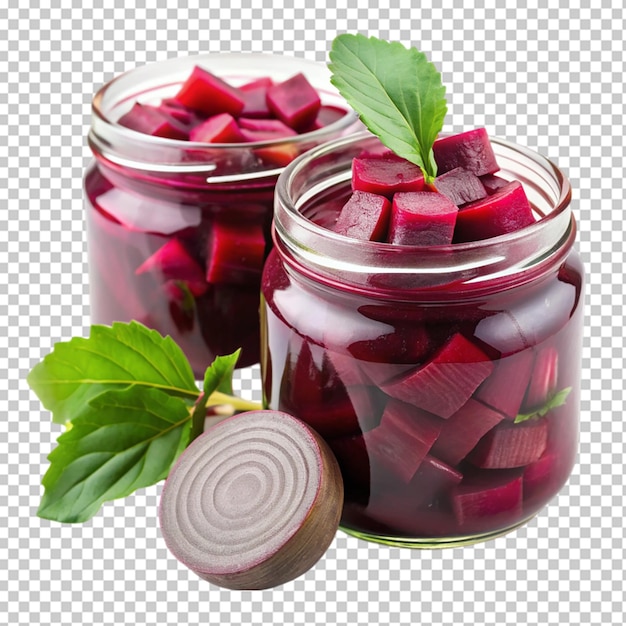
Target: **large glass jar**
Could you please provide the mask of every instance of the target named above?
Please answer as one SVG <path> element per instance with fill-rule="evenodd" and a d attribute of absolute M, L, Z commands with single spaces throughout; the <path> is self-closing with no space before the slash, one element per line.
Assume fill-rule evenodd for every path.
<path fill-rule="evenodd" d="M 327 66 L 296 58 L 261 54 L 231 53 L 184 57 L 141 67 L 115 78 L 95 95 L 89 143 L 95 157 L 85 176 L 85 187 L 90 273 L 91 314 L 93 323 L 136 320 L 172 336 L 188 356 L 199 378 L 215 355 L 229 353 L 241 347 L 240 367 L 259 362 L 259 289 L 263 258 L 239 271 L 224 273 L 206 283 L 203 278 L 211 258 L 211 233 L 219 228 L 234 239 L 234 246 L 245 246 L 246 238 L 263 229 L 269 251 L 274 186 L 281 170 L 297 155 L 325 141 L 358 129 L 358 120 L 331 86 Z M 322 128 L 285 139 L 244 143 L 208 144 L 145 135 L 116 123 L 135 103 L 156 104 L 175 95 L 197 64 L 237 86 L 267 75 L 277 83 L 301 72 L 319 92 L 327 117 Z M 161 249 L 170 261 L 169 268 L 152 261 Z M 186 280 L 184 263 L 193 263 L 195 280 Z"/>
<path fill-rule="evenodd" d="M 489 539 L 524 524 L 553 498 L 569 478 L 577 454 L 583 272 L 574 244 L 575 222 L 570 210 L 570 183 L 556 166 L 538 154 L 503 140 L 491 140 L 504 178 L 521 180 L 539 221 L 515 233 L 471 243 L 422 248 L 350 240 L 327 229 L 350 193 L 350 168 L 353 157 L 375 148 L 377 141 L 366 132 L 319 147 L 292 163 L 278 180 L 275 211 L 274 249 L 267 260 L 262 281 L 262 374 L 266 405 L 298 416 L 319 431 L 331 445 L 342 467 L 346 496 L 341 525 L 344 530 L 365 539 L 414 547 L 454 546 Z"/>

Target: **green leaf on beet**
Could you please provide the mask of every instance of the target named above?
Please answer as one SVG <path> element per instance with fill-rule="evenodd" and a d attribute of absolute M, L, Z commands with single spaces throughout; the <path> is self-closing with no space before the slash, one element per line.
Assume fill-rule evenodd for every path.
<path fill-rule="evenodd" d="M 398 155 L 419 166 L 428 183 L 435 178 L 437 170 L 432 148 L 435 140 L 442 128 L 447 109 L 445 91 L 439 72 L 423 53 L 414 48 L 408 49 L 399 43 L 391 43 L 372 37 L 368 38 L 362 35 L 342 34 L 334 39 L 330 53 L 331 82 L 357 113 L 370 131 L 379 137 L 382 143 Z"/>
<path fill-rule="evenodd" d="M 115 322 L 110 326 L 92 325 L 89 338 L 76 337 L 66 342 L 58 342 L 51 353 L 32 369 L 27 378 L 28 383 L 46 408 L 52 412 L 54 422 L 63 424 L 74 419 L 92 399 L 107 390 L 134 387 L 143 387 L 159 389 L 167 395 L 186 398 L 193 401 L 200 393 L 196 385 L 193 373 L 188 361 L 180 347 L 169 337 L 164 337 L 155 330 L 151 330 L 138 322 L 133 321 L 129 323 Z"/>
<path fill-rule="evenodd" d="M 565 404 L 568 396 L 572 389 L 572 387 L 567 387 L 556 393 L 550 398 L 546 402 L 542 407 L 529 413 L 519 414 L 515 418 L 514 423 L 521 423 L 531 419 L 545 416 L 552 410 Z"/>
<path fill-rule="evenodd" d="M 74 418 L 69 429 L 58 437 L 58 446 L 49 454 L 50 466 L 42 480 L 45 490 L 38 512 L 39 517 L 66 523 L 84 522 L 98 512 L 104 502 L 127 496 L 138 489 L 153 485 L 167 476 L 172 465 L 189 443 L 191 428 L 191 408 L 183 399 L 173 397 L 162 391 L 134 385 L 123 389 L 110 389 L 91 399 Z"/>

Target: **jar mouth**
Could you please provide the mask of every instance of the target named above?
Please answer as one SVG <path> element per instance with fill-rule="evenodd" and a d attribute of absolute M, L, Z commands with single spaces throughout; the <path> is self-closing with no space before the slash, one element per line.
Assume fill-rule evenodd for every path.
<path fill-rule="evenodd" d="M 211 172 L 215 168 L 215 161 L 238 157 L 244 152 L 251 152 L 258 149 L 294 146 L 301 153 L 349 129 L 358 123 L 358 115 L 350 109 L 330 82 L 330 72 L 324 64 L 300 58 L 262 53 L 211 53 L 175 58 L 134 68 L 116 77 L 99 89 L 92 100 L 92 124 L 88 139 L 94 153 L 113 163 L 126 167 L 162 172 Z M 164 98 L 173 97 L 187 78 L 195 65 L 199 65 L 238 85 L 266 75 L 281 81 L 302 71 L 320 94 L 323 105 L 335 106 L 345 111 L 343 116 L 321 128 L 286 138 L 240 143 L 209 143 L 159 137 L 144 134 L 118 124 L 117 120 L 132 107 L 134 102 L 157 103 Z M 256 171 L 246 172 L 246 178 L 256 178 L 279 174 L 285 167 L 259 167 Z M 231 177 L 218 174 L 219 182 L 228 182 L 228 177 L 241 181 L 241 173 Z"/>
<path fill-rule="evenodd" d="M 490 138 L 500 169 L 497 175 L 510 180 L 518 179 L 523 185 L 537 218 L 535 223 L 511 233 L 477 241 L 422 247 L 356 240 L 342 235 L 315 223 L 302 213 L 302 209 L 322 192 L 329 193 L 334 186 L 348 185 L 351 178 L 351 161 L 363 151 L 381 144 L 368 130 L 321 145 L 294 160 L 279 177 L 276 188 L 274 229 L 277 242 L 306 274 L 310 269 L 332 282 L 350 283 L 351 287 L 379 290 L 402 288 L 426 289 L 452 285 L 467 286 L 516 274 L 536 267 L 569 249 L 575 236 L 575 222 L 571 212 L 571 184 L 563 172 L 547 158 L 527 148 L 497 137 Z M 385 279 L 378 285 L 372 284 L 372 275 Z"/>

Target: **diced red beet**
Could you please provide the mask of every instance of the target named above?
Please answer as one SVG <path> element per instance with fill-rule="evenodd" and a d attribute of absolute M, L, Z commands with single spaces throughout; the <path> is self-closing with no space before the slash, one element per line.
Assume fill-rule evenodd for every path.
<path fill-rule="evenodd" d="M 185 127 L 185 128 L 190 130 L 192 127 L 202 122 L 205 118 L 199 115 L 194 111 L 185 107 L 171 99 L 164 99 L 156 108 L 159 112 L 174 119 Z"/>
<path fill-rule="evenodd" d="M 310 128 L 306 128 L 305 131 L 310 131 L 325 127 L 337 121 L 346 115 L 346 111 L 340 108 L 330 105 L 322 105 L 320 108 L 317 116 Z"/>
<path fill-rule="evenodd" d="M 552 346 L 546 346 L 538 352 L 524 401 L 524 407 L 528 410 L 539 408 L 544 405 L 557 390 L 559 365 L 558 367 L 559 357 L 558 350 Z"/>
<path fill-rule="evenodd" d="M 440 138 L 436 140 L 433 146 L 433 151 L 439 175 L 459 167 L 463 167 L 478 176 L 495 173 L 500 169 L 488 137 L 487 131 L 483 128 L 477 128 L 472 130 Z"/>
<path fill-rule="evenodd" d="M 189 137 L 190 141 L 210 143 L 232 143 L 245 141 L 234 118 L 229 113 L 222 113 L 212 116 L 193 128 L 190 132 Z"/>
<path fill-rule="evenodd" d="M 390 400 L 386 406 L 379 426 L 367 432 L 363 435 L 371 461 L 383 467 L 405 483 L 410 481 L 439 435 L 442 422 L 438 418 L 418 408 L 396 400 Z"/>
<path fill-rule="evenodd" d="M 496 191 L 507 184 L 509 181 L 501 177 L 494 174 L 486 174 L 479 177 L 484 188 L 489 195 L 493 194 Z"/>
<path fill-rule="evenodd" d="M 368 241 L 384 241 L 387 235 L 389 216 L 391 208 L 391 203 L 386 197 L 368 192 L 355 191 L 342 209 L 333 230 L 339 234 L 356 239 Z"/>
<path fill-rule="evenodd" d="M 357 359 L 369 362 L 378 362 L 390 364 L 397 363 L 419 363 L 423 361 L 431 349 L 431 334 L 425 325 L 408 325 L 406 326 L 397 326 L 390 332 L 379 336 L 373 339 L 364 339 L 353 342 L 348 345 L 348 351 Z"/>
<path fill-rule="evenodd" d="M 243 130 L 249 130 L 261 133 L 268 133 L 268 138 L 273 139 L 298 135 L 295 131 L 279 120 L 273 119 L 256 119 L 241 117 L 238 120 L 239 127 Z"/>
<path fill-rule="evenodd" d="M 303 128 L 313 123 L 317 116 L 321 105 L 321 100 L 319 95 L 302 73 L 298 73 L 287 80 L 269 87 L 267 91 L 267 103 L 269 108 L 276 117 L 295 130 Z"/>
<path fill-rule="evenodd" d="M 443 461 L 454 466 L 461 462 L 483 437 L 488 432 L 504 419 L 504 415 L 471 398 L 458 411 L 444 422 L 439 437 L 433 446 L 431 453 Z"/>
<path fill-rule="evenodd" d="M 248 92 L 261 87 L 270 88 L 274 83 L 272 78 L 268 76 L 264 76 L 252 80 L 240 86 L 239 89 L 244 92 Z"/>
<path fill-rule="evenodd" d="M 495 368 L 491 375 L 484 381 L 474 394 L 474 398 L 483 402 L 504 414 L 506 418 L 513 420 L 519 413 L 532 373 L 534 360 L 534 353 L 530 350 L 524 350 L 516 354 L 502 358 L 495 362 Z"/>
<path fill-rule="evenodd" d="M 546 418 L 528 420 L 517 424 L 507 421 L 489 431 L 466 458 L 475 466 L 487 469 L 499 469 L 521 467 L 525 466 L 538 460 L 544 452 L 547 445 L 548 427 Z"/>
<path fill-rule="evenodd" d="M 240 115 L 249 118 L 270 118 L 272 115 L 267 104 L 267 90 L 274 82 L 268 78 L 266 79 L 258 79 L 240 87 L 241 92 L 244 100 L 244 106 Z"/>
<path fill-rule="evenodd" d="M 457 217 L 454 238 L 455 243 L 481 240 L 516 231 L 535 222 L 531 207 L 523 187 L 519 181 L 512 181 L 485 198 L 468 204 L 460 210 Z"/>
<path fill-rule="evenodd" d="M 190 254 L 178 238 L 171 238 L 160 248 L 143 262 L 135 271 L 136 276 L 148 272 L 157 272 L 166 280 L 184 281 L 193 295 L 198 296 L 205 292 L 208 286 L 204 276 L 204 272 L 201 266 Z"/>
<path fill-rule="evenodd" d="M 236 88 L 212 73 L 200 67 L 196 66 L 173 99 L 187 107 L 209 116 L 220 113 L 228 113 L 236 117 L 242 112 L 245 103 L 242 93 Z"/>
<path fill-rule="evenodd" d="M 250 284 L 251 277 L 260 276 L 264 261 L 266 242 L 261 224 L 254 224 L 232 223 L 224 221 L 215 221 L 208 233 L 207 245 L 206 280 L 210 283 Z"/>
<path fill-rule="evenodd" d="M 422 408 L 443 418 L 449 418 L 465 404 L 476 389 L 494 369 L 493 363 L 481 350 L 462 335 L 457 332 L 432 358 L 429 362 L 382 386 L 383 390 L 391 396 Z"/>
<path fill-rule="evenodd" d="M 522 511 L 523 482 L 521 470 L 502 470 L 498 471 L 484 470 L 479 470 L 474 473 L 464 475 L 462 482 L 450 492 L 453 510 L 459 526 L 464 527 L 471 526 L 473 522 L 487 521 L 496 525 L 505 521 L 512 523 L 519 519 Z"/>
<path fill-rule="evenodd" d="M 558 453 L 548 450 L 537 460 L 524 468 L 523 481 L 524 500 L 532 500 L 543 499 L 547 494 L 554 493 L 555 489 L 554 481 L 556 476 L 560 474 L 559 467 L 561 460 Z"/>
<path fill-rule="evenodd" d="M 459 167 L 437 176 L 434 183 L 437 190 L 451 199 L 453 203 L 459 206 L 486 197 L 487 193 L 480 179 L 470 171 L 463 168 Z"/>
<path fill-rule="evenodd" d="M 130 111 L 125 114 L 118 120 L 118 124 L 144 134 L 172 139 L 187 139 L 188 135 L 186 129 L 173 117 L 164 113 L 149 105 L 145 105 L 135 102 Z"/>
<path fill-rule="evenodd" d="M 329 360 L 332 364 L 339 378 L 346 387 L 356 385 L 364 385 L 369 384 L 370 380 L 365 374 L 351 355 L 332 349 L 327 349 L 327 355 Z"/>
<path fill-rule="evenodd" d="M 416 165 L 387 152 L 378 157 L 372 156 L 358 157 L 352 160 L 352 191 L 363 191 L 383 195 L 391 200 L 395 192 L 423 191 L 425 183 L 421 169 Z"/>
<path fill-rule="evenodd" d="M 412 500 L 419 505 L 425 505 L 430 503 L 439 493 L 447 493 L 454 487 L 460 483 L 463 477 L 462 473 L 445 462 L 433 455 L 431 447 L 431 453 L 427 454 L 413 478 L 410 487 Z"/>
<path fill-rule="evenodd" d="M 394 194 L 389 222 L 388 242 L 394 244 L 423 246 L 442 245 L 451 244 L 458 211 L 458 207 L 445 195 L 434 192 L 419 191 L 417 192 L 402 192 Z"/>

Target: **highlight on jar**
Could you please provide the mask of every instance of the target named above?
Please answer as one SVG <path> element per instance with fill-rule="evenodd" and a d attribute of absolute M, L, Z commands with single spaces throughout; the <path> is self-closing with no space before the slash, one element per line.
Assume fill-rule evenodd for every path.
<path fill-rule="evenodd" d="M 270 230 L 275 182 L 287 163 L 314 146 L 363 127 L 331 84 L 326 65 L 296 58 L 266 54 L 220 53 L 173 59 L 133 69 L 109 82 L 94 96 L 89 144 L 95 156 L 84 177 L 89 259 L 92 323 L 135 320 L 172 337 L 183 348 L 199 378 L 215 356 L 242 348 L 239 368 L 259 362 L 259 294 L 262 266 L 271 246 Z"/>
<path fill-rule="evenodd" d="M 364 539 L 413 547 L 444 547 L 481 541 L 507 532 L 527 522 L 560 491 L 572 471 L 577 451 L 582 307 L 583 269 L 574 247 L 575 224 L 570 207 L 570 183 L 551 161 L 521 146 L 487 136 L 483 127 L 451 135 L 441 134 L 432 147 L 439 172 L 432 183 L 426 183 L 420 168 L 392 153 L 368 132 L 329 143 L 294 161 L 279 178 L 274 230 L 275 246 L 264 269 L 262 373 L 266 406 L 299 416 L 324 437 L 339 460 L 346 496 L 341 521 L 342 529 Z"/>

